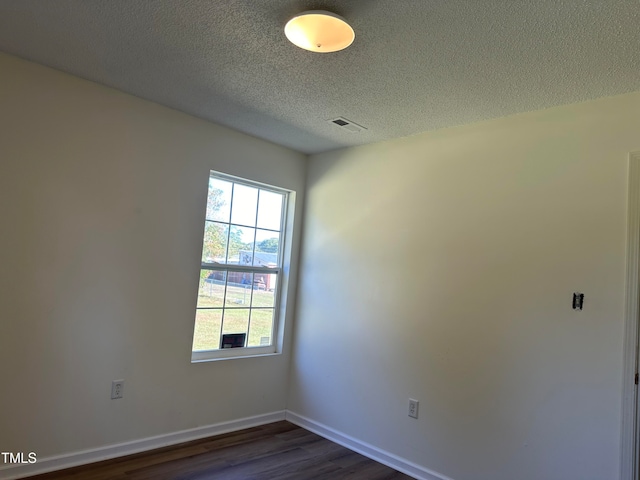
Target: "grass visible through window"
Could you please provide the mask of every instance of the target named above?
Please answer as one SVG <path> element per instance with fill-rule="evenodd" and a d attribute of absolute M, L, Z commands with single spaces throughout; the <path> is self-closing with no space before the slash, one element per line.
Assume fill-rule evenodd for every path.
<path fill-rule="evenodd" d="M 273 309 L 274 301 L 274 292 L 246 286 L 228 284 L 227 289 L 226 307 L 224 311 L 224 333 L 232 333 L 247 332 L 248 326 L 248 337 L 247 346 L 258 346 L 271 343 L 271 337 L 273 317 Z M 196 318 L 193 350 L 209 350 L 219 348 L 221 335 L 221 322 L 223 314 L 223 301 L 225 290 L 224 282 L 215 283 L 211 282 L 201 282 L 198 299 L 198 310 Z"/>

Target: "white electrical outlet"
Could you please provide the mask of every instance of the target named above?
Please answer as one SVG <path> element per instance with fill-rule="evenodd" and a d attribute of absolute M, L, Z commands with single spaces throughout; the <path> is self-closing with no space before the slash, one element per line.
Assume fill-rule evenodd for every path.
<path fill-rule="evenodd" d="M 408 415 L 413 418 L 418 418 L 419 402 L 418 400 L 413 399 L 409 399 L 409 408 Z"/>
<path fill-rule="evenodd" d="M 123 398 L 123 396 L 124 380 L 115 380 L 112 382 L 111 395 L 111 399 L 118 399 Z"/>

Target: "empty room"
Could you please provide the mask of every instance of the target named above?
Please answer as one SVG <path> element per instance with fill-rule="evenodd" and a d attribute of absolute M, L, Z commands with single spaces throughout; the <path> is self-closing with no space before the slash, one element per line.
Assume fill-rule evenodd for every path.
<path fill-rule="evenodd" d="M 639 480 L 638 311 L 640 301 L 640 3 L 636 0 L 502 1 L 366 0 L 313 2 L 304 0 L 0 0 L 0 398 L 0 479 L 214 480 L 218 479 Z"/>

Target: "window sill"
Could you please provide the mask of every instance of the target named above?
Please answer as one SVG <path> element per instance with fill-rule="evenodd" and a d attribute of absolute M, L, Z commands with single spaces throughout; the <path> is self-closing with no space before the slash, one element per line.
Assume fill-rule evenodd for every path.
<path fill-rule="evenodd" d="M 239 359 L 269 357 L 281 355 L 281 352 L 260 352 L 246 351 L 252 349 L 241 349 L 245 351 L 239 352 L 227 353 L 227 351 L 222 352 L 223 351 L 214 351 L 217 353 L 207 352 L 198 352 L 194 354 L 192 352 L 191 362 L 192 364 L 199 363 L 214 362 L 219 361 Z M 238 349 L 224 349 L 227 350 L 240 350 Z"/>

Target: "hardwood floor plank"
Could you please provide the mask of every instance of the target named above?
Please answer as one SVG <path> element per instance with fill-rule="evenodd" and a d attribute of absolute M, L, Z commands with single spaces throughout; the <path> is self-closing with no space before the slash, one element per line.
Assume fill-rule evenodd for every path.
<path fill-rule="evenodd" d="M 270 424 L 154 450 L 56 472 L 30 477 L 30 480 L 345 480 L 404 480 L 412 478 L 286 421 Z"/>

